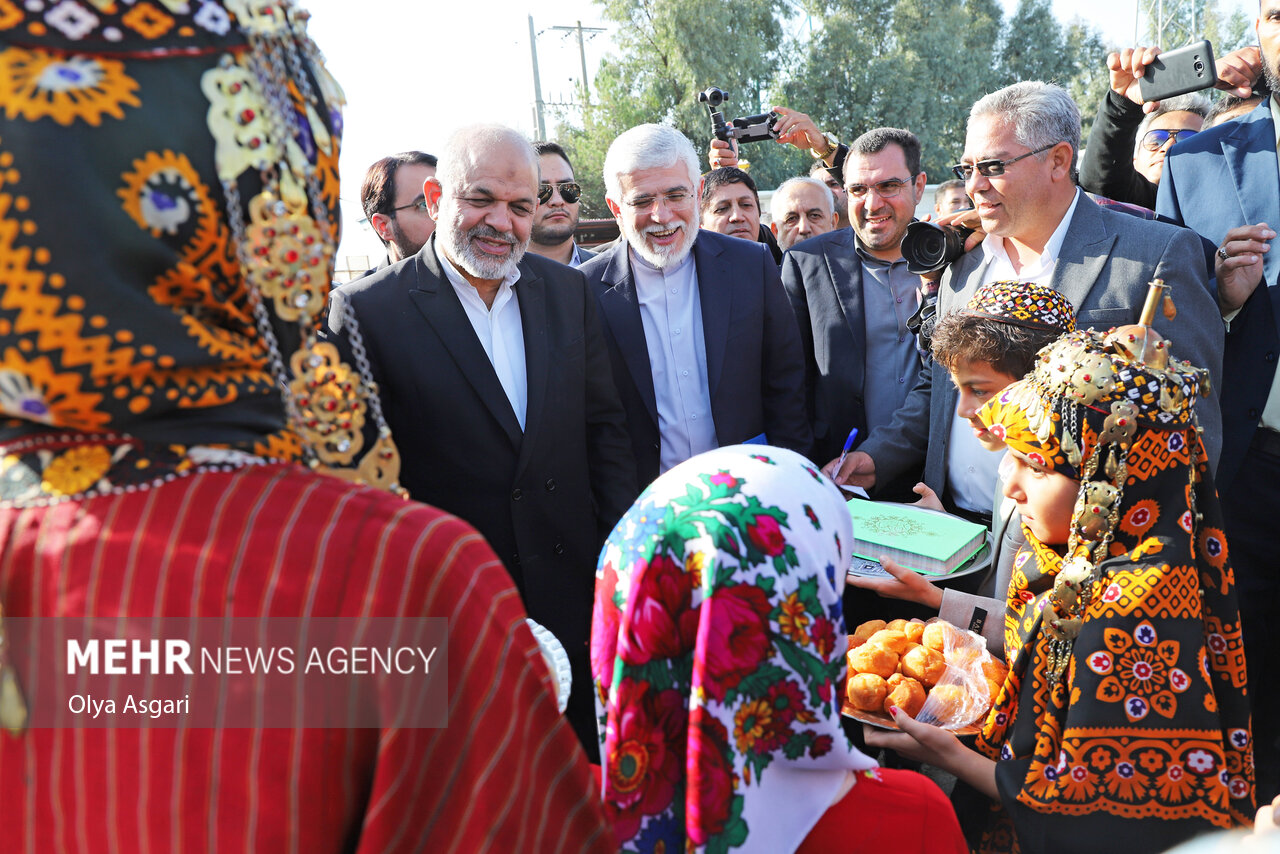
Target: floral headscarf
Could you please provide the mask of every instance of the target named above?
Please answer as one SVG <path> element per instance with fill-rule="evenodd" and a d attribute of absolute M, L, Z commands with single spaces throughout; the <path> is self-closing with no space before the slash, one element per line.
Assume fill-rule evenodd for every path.
<path fill-rule="evenodd" d="M 1122 818 L 1201 823 L 1203 829 L 1247 822 L 1253 803 L 1253 761 L 1240 625 L 1232 572 L 1217 498 L 1193 411 L 1204 372 L 1167 357 L 1168 341 L 1145 342 L 1141 326 L 1106 333 L 1078 330 L 1043 350 L 1034 371 L 990 401 L 977 415 L 1011 449 L 1043 467 L 1082 482 L 1066 549 L 1039 542 L 1024 525 L 1028 546 L 1014 559 L 1004 637 L 1011 673 L 986 723 L 978 746 L 999 761 L 997 774 L 1020 838 L 1045 830 L 1048 814 L 1064 817 L 1103 813 Z"/>
<path fill-rule="evenodd" d="M 875 768 L 845 737 L 839 721 L 846 645 L 840 598 L 852 540 L 852 522 L 838 489 L 807 460 L 790 451 L 762 446 L 734 446 L 703 454 L 670 470 L 651 485 L 616 526 L 600 557 L 592 635 L 592 666 L 601 721 L 604 800 L 623 851 L 793 852 L 857 771 Z"/>

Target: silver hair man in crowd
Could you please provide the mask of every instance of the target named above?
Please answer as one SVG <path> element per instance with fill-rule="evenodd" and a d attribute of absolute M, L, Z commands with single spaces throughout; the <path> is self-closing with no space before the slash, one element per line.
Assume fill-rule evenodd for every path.
<path fill-rule="evenodd" d="M 581 272 L 527 252 L 538 203 L 539 161 L 528 141 L 510 128 L 481 124 L 452 134 L 425 189 L 428 208 L 438 224 L 432 240 L 411 260 L 344 286 L 334 294 L 329 327 L 348 346 L 351 333 L 342 321 L 347 312 L 356 315 L 388 425 L 404 439 L 401 482 L 413 498 L 447 509 L 472 523 L 492 545 L 519 588 L 530 616 L 550 630 L 568 650 L 574 680 L 567 715 L 589 756 L 598 754 L 587 645 L 593 600 L 595 560 L 605 537 L 638 493 L 629 442 L 595 306 Z"/>
<path fill-rule="evenodd" d="M 837 220 L 833 196 L 823 182 L 811 177 L 793 177 L 782 183 L 774 192 L 770 200 L 771 218 L 770 228 L 777 239 L 781 249 L 786 251 L 800 241 L 832 231 L 836 226 Z"/>
<path fill-rule="evenodd" d="M 647 484 L 661 472 L 697 454 L 719 446 L 757 440 L 807 453 L 811 442 L 803 395 L 803 363 L 798 334 L 772 255 L 764 245 L 698 229 L 698 159 L 690 141 L 673 128 L 649 124 L 626 130 L 610 146 L 604 166 L 607 202 L 625 238 L 581 267 L 599 301 L 616 382 L 627 414 L 639 484 Z"/>

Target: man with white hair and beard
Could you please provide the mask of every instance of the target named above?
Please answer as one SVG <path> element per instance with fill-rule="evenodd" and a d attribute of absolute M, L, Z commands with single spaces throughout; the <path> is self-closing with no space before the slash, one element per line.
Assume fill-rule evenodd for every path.
<path fill-rule="evenodd" d="M 624 132 L 611 144 L 604 165 L 607 202 L 625 238 L 581 267 L 598 299 L 616 383 L 626 411 L 639 484 L 647 484 L 660 473 L 693 456 L 720 446 L 756 441 L 808 453 L 812 439 L 805 412 L 804 365 L 799 332 L 773 258 L 764 245 L 698 229 L 698 159 L 690 140 L 672 128 L 647 123 Z"/>
<path fill-rule="evenodd" d="M 462 128 L 450 138 L 424 191 L 429 213 L 438 224 L 432 239 L 411 259 L 335 290 L 329 316 L 330 331 L 358 360 L 365 351 L 389 427 L 399 438 L 403 462 L 400 481 L 414 498 L 460 515 L 483 534 L 515 580 L 530 616 L 551 631 L 567 650 L 574 678 L 567 715 L 589 756 L 598 756 L 588 651 L 596 558 L 610 530 L 638 493 L 624 416 L 614 384 L 596 308 L 581 272 L 525 251 L 530 241 L 539 188 L 538 158 L 529 142 L 510 128 L 490 125 Z M 364 340 L 344 319 L 354 314 Z"/>

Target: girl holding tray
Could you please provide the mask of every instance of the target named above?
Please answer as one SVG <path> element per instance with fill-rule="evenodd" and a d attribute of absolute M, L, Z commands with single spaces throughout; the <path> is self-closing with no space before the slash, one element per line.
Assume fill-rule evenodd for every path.
<path fill-rule="evenodd" d="M 904 733 L 868 731 L 867 742 L 949 770 L 992 800 L 987 822 L 970 838 L 977 851 L 1076 852 L 1083 840 L 1107 840 L 1108 850 L 1159 851 L 1207 830 L 1248 824 L 1254 811 L 1253 760 L 1240 625 L 1229 554 L 1216 495 L 1194 414 L 1194 399 L 1204 390 L 1205 372 L 1169 358 L 1169 344 L 1144 325 L 1106 334 L 1082 330 L 1065 336 L 1044 352 L 1031 375 L 1007 388 L 978 413 L 983 423 L 1009 447 L 1012 466 L 1004 493 L 1018 503 L 1028 544 L 1013 563 L 1005 625 L 1005 646 L 1010 672 L 973 750 L 942 730 L 895 715 Z"/>

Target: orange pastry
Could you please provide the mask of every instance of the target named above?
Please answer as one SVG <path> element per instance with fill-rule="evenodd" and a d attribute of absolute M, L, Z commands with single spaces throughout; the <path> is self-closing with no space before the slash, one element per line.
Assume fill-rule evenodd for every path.
<path fill-rule="evenodd" d="M 879 645 L 868 642 L 848 652 L 848 663 L 851 670 L 860 673 L 874 673 L 886 679 L 894 674 L 898 665 L 899 655 Z"/>
<path fill-rule="evenodd" d="M 905 632 L 905 627 L 909 621 L 899 618 L 901 619 L 895 619 L 888 622 L 885 627 L 887 629 Z"/>
<path fill-rule="evenodd" d="M 909 641 L 919 644 L 922 643 L 922 638 L 926 625 L 921 621 L 913 621 L 906 623 L 903 630 Z"/>
<path fill-rule="evenodd" d="M 899 655 L 905 653 L 909 645 L 906 635 L 900 631 L 892 629 L 883 629 L 876 632 L 868 639 L 868 643 L 878 645 Z"/>
<path fill-rule="evenodd" d="M 889 692 L 883 704 L 883 711 L 889 713 L 890 706 L 896 706 L 914 718 L 926 700 L 926 691 L 919 681 L 901 674 L 895 674 L 888 680 Z"/>
<path fill-rule="evenodd" d="M 925 647 L 917 645 L 903 655 L 900 664 L 901 671 L 904 675 L 919 680 L 926 688 L 932 688 L 942 677 L 946 670 L 946 661 L 941 652 Z"/>
<path fill-rule="evenodd" d="M 889 690 L 887 683 L 882 677 L 872 673 L 857 673 L 850 677 L 847 684 L 847 696 L 851 705 L 858 709 L 866 711 L 882 711 L 884 702 Z"/>
<path fill-rule="evenodd" d="M 855 630 L 852 637 L 861 639 L 856 644 L 851 641 L 851 647 L 859 645 L 876 632 L 885 627 L 885 622 L 881 620 L 872 620 L 859 625 Z"/>
<path fill-rule="evenodd" d="M 940 620 L 927 624 L 923 632 L 922 641 L 923 645 L 939 652 L 945 652 L 947 641 L 955 630 L 953 626 L 945 621 Z"/>
<path fill-rule="evenodd" d="M 935 686 L 929 693 L 928 698 L 931 705 L 934 717 L 939 721 L 945 723 L 951 722 L 967 716 L 966 711 L 970 708 L 971 702 L 963 686 L 958 684 L 948 684 Z"/>

